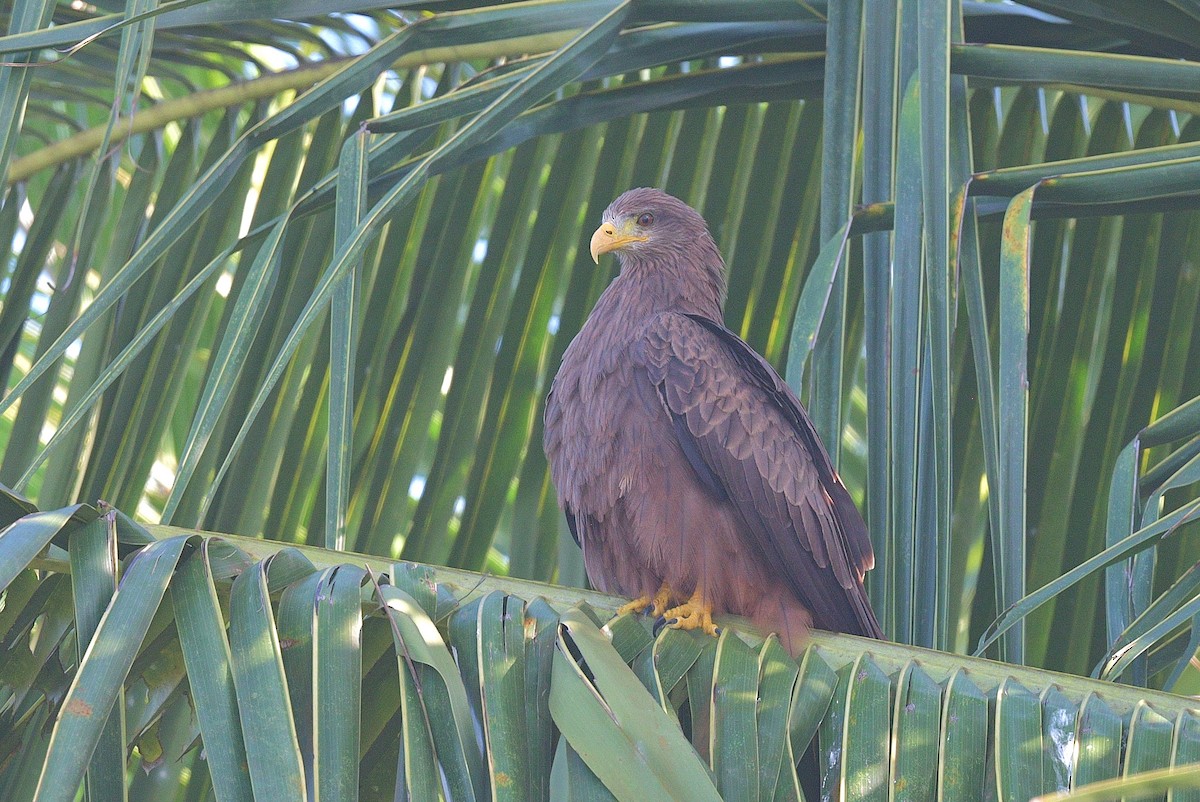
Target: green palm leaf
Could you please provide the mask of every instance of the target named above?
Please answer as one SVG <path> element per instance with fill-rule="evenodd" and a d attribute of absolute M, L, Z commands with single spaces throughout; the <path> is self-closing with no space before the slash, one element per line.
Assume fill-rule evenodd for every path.
<path fill-rule="evenodd" d="M 411 796 L 801 798 L 796 765 L 812 742 L 822 751 L 822 791 L 849 797 L 1019 798 L 1200 759 L 1194 717 L 1179 696 L 1200 688 L 1196 529 L 1200 414 L 1198 126 L 1200 15 L 1190 3 L 955 3 L 546 0 L 513 3 L 298 0 L 72 4 L 19 0 L 0 14 L 0 244 L 0 482 L 29 497 L 0 495 L 0 646 L 0 798 L 106 797 Z M 868 520 L 878 559 L 870 594 L 894 646 L 819 635 L 798 661 L 736 625 L 716 642 L 609 616 L 615 600 L 549 583 L 584 585 L 581 557 L 562 522 L 540 446 L 542 398 L 564 349 L 609 278 L 580 247 L 603 207 L 625 187 L 661 185 L 703 211 L 730 263 L 726 323 L 781 368 L 804 396 Z M 1136 691 L 1069 676 L 1090 674 L 1145 687 Z M 960 657 L 974 647 L 1012 665 Z M 311 549 L 340 545 L 371 558 Z"/>
<path fill-rule="evenodd" d="M 99 599 L 100 623 L 84 652 L 75 651 L 64 627 L 51 644 L 68 671 L 41 680 L 26 694 L 11 669 L 6 673 L 7 717 L 55 716 L 38 799 L 61 795 L 87 772 L 103 771 L 96 745 L 116 688 L 138 686 L 162 657 L 181 644 L 198 717 L 173 737 L 208 745 L 204 768 L 218 798 L 298 794 L 315 783 L 334 795 L 367 794 L 367 776 L 387 771 L 413 793 L 542 798 L 557 764 L 574 752 L 618 798 L 791 796 L 798 786 L 793 757 L 805 751 L 821 718 L 820 751 L 840 759 L 823 762 L 822 785 L 849 798 L 868 798 L 891 786 L 921 799 L 936 786 L 959 798 L 979 797 L 988 783 L 1005 799 L 1068 786 L 1085 764 L 1062 744 L 1072 733 L 1115 757 L 1123 751 L 1124 772 L 1190 760 L 1197 731 L 1189 700 L 1167 694 L 858 638 L 817 634 L 796 663 L 777 644 L 730 619 L 720 640 L 668 630 L 654 637 L 646 620 L 622 616 L 597 629 L 622 600 L 566 588 L 388 561 L 313 548 L 125 523 L 112 513 L 89 523 L 75 517 L 57 531 L 39 569 L 47 589 L 62 572 L 81 570 L 87 553 L 114 548 L 122 556 L 122 584 Z M 375 717 L 377 704 L 398 724 L 403 759 L 382 764 L 369 738 L 355 748 L 358 716 Z M 136 717 L 142 729 L 118 730 L 118 748 L 146 757 L 147 737 L 158 728 L 153 708 Z M 42 512 L 16 519 L 0 536 L 0 543 L 44 528 Z M 66 597 L 34 591 L 25 611 L 52 617 Z M 1090 763 L 1087 782 L 1117 775 L 1119 763 Z M 385 694 L 376 677 L 390 662 L 400 693 Z M 25 631 L 12 642 L 17 654 L 35 645 L 38 635 Z M 566 745 L 551 762 L 531 762 L 532 754 L 553 755 L 556 729 Z M 51 707 L 54 685 L 63 682 L 63 705 Z M 167 694 L 152 701 L 163 714 L 173 699 Z M 746 754 L 757 756 L 759 770 L 745 771 Z M 1100 708 L 1116 730 L 1098 725 Z M 42 758 L 22 753 L 15 765 Z M 77 629 L 89 613 L 74 611 Z M 700 682 L 700 697 L 683 692 Z M 5 593 L 22 592 L 16 579 Z"/>

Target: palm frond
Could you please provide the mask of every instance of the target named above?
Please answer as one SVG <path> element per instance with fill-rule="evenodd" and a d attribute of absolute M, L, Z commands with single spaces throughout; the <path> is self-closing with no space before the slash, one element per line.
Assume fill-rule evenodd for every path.
<path fill-rule="evenodd" d="M 820 787 L 845 799 L 873 798 L 896 786 L 927 797 L 940 788 L 950 798 L 1021 798 L 1194 759 L 1200 732 L 1191 703 L 1184 697 L 860 638 L 816 633 L 797 659 L 735 618 L 724 620 L 720 638 L 666 629 L 656 636 L 644 617 L 611 617 L 622 600 L 590 592 L 451 569 L 166 526 L 142 527 L 114 509 L 73 508 L 24 514 L 0 533 L 0 564 L 19 566 L 5 586 L 3 716 L 8 725 L 41 720 L 43 729 L 6 725 L 0 785 L 10 798 L 69 799 L 85 778 L 91 793 L 121 792 L 128 760 L 155 771 L 191 769 L 176 793 L 190 797 L 197 787 L 224 799 L 328 795 L 373 798 L 402 787 L 413 798 L 549 798 L 565 782 L 606 790 L 621 798 L 802 798 L 796 762 L 811 744 L 820 751 Z"/>

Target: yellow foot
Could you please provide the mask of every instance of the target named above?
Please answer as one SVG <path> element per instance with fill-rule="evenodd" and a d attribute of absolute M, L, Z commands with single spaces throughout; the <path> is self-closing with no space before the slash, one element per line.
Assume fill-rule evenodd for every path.
<path fill-rule="evenodd" d="M 712 619 L 711 606 L 704 599 L 701 593 L 697 591 L 686 603 L 668 610 L 663 613 L 669 627 L 680 629 L 689 630 L 698 629 L 713 637 L 718 636 L 718 629 Z"/>
<path fill-rule="evenodd" d="M 623 605 L 617 611 L 617 615 L 630 614 L 641 614 L 647 607 L 651 607 L 651 614 L 655 618 L 663 615 L 670 601 L 671 591 L 668 584 L 664 582 L 658 591 L 653 597 L 647 596 L 642 596 Z"/>

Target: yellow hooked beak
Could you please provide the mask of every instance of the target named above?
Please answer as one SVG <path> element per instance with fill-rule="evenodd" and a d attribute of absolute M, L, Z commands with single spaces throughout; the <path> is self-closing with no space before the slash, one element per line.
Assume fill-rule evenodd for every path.
<path fill-rule="evenodd" d="M 613 222 L 604 222 L 592 235 L 590 243 L 590 252 L 594 262 L 598 263 L 599 255 L 617 250 L 633 242 L 645 242 L 649 237 L 619 231 Z M 630 224 L 626 223 L 625 229 L 629 228 Z"/>

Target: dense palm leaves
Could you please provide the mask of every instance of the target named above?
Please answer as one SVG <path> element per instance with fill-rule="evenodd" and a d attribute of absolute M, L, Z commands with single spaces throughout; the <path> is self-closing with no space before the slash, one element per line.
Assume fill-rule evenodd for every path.
<path fill-rule="evenodd" d="M 1185 4 L 964 3 L 607 1 L 339 3 L 68 3 L 16 0 L 0 43 L 0 242 L 6 243 L 0 315 L 0 479 L 49 510 L 100 498 L 137 518 L 580 585 L 582 571 L 549 488 L 539 426 L 546 379 L 607 279 L 580 249 L 604 206 L 629 185 L 659 185 L 703 210 L 731 266 L 727 322 L 801 386 L 827 443 L 840 443 L 840 471 L 863 503 L 881 564 L 870 590 L 892 639 L 962 652 L 982 644 L 1007 660 L 1194 692 L 1200 582 L 1194 538 L 1200 461 L 1200 326 L 1197 82 L 1200 72 L 1200 17 Z M 292 637 L 304 599 L 368 594 L 372 612 L 386 596 L 353 570 L 317 576 L 283 552 L 267 565 L 231 557 L 223 570 L 246 577 L 218 618 L 192 548 L 160 545 L 140 593 L 170 593 L 170 611 L 143 621 L 147 659 L 86 665 L 85 644 L 105 642 L 117 569 L 112 550 L 46 511 L 41 523 L 68 538 L 48 558 L 27 528 L 5 532 L 0 638 L 25 650 L 3 665 L 0 709 L 14 736 L 5 787 L 32 788 L 42 765 L 31 753 L 79 666 L 76 698 L 126 693 L 125 720 L 94 731 L 90 794 L 111 797 L 130 742 L 145 765 L 196 760 L 196 729 L 247 715 L 218 670 L 225 638 L 252 649 Z M 280 762 L 308 781 L 313 737 L 343 737 L 291 673 L 284 694 L 266 671 L 276 703 L 252 713 L 302 746 Z M 179 636 L 176 586 L 208 604 L 206 641 Z M 289 585 L 274 622 L 237 615 L 253 597 Z M 403 743 L 442 754 L 452 729 L 421 730 L 410 714 Z M 392 782 L 395 754 L 366 751 L 363 785 Z M 383 683 L 401 708 L 420 689 L 396 666 Z M 929 687 L 899 663 L 876 668 L 898 689 Z M 723 665 L 744 689 L 760 657 L 741 652 Z M 1169 731 L 1147 711 L 1130 754 Z M 173 677 L 138 708 L 134 677 Z M 687 693 L 710 687 L 712 670 L 693 664 Z M 1052 720 L 1058 697 L 1041 694 L 1040 717 Z M 388 729 L 364 717 L 364 745 Z M 187 711 L 183 691 L 217 700 Z M 5 499 L 6 522 L 31 511 Z M 867 739 L 887 731 L 878 707 Z M 1021 693 L 1007 709 L 1036 709 Z M 722 759 L 708 753 L 720 789 Z M 560 771 L 582 771 L 568 752 Z"/>
<path fill-rule="evenodd" d="M 143 769 L 130 784 L 131 798 L 162 798 L 170 786 L 187 787 L 187 798 L 298 799 L 307 793 L 334 798 L 450 798 L 797 799 L 800 794 L 795 762 L 814 737 L 820 748 L 822 788 L 848 799 L 886 798 L 890 786 L 907 798 L 980 799 L 988 786 L 1007 800 L 1200 758 L 1200 720 L 1184 698 L 854 638 L 821 636 L 794 662 L 777 641 L 727 629 L 719 638 L 667 629 L 655 638 L 647 620 L 626 616 L 605 622 L 620 600 L 596 594 L 363 557 L 345 564 L 346 554 L 157 526 L 150 532 L 116 512 L 74 507 L 23 515 L 0 535 L 2 565 L 19 566 L 35 553 L 46 555 L 24 570 L 12 570 L 7 594 L 21 608 L 3 619 L 13 654 L 3 676 L 9 726 L 0 738 L 6 761 L 0 776 L 5 798 L 71 799 L 83 778 L 95 799 L 121 798 L 128 744 L 137 749 Z M 23 511 L 10 496 L 9 513 Z"/>

